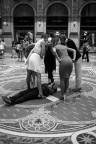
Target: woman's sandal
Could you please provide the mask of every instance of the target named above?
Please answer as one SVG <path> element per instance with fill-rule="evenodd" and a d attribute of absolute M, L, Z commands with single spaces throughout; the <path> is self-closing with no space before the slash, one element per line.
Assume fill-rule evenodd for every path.
<path fill-rule="evenodd" d="M 65 101 L 65 99 L 66 95 L 62 96 L 58 99 L 63 100 Z"/>
<path fill-rule="evenodd" d="M 60 100 L 64 100 L 64 97 L 62 96 L 58 99 Z"/>
<path fill-rule="evenodd" d="M 41 94 L 38 94 L 38 98 L 41 99 L 45 98 L 45 96 Z"/>

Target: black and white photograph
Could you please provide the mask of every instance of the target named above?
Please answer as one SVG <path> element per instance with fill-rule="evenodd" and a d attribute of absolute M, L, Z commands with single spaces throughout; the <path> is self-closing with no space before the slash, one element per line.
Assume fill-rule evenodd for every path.
<path fill-rule="evenodd" d="M 0 144 L 96 144 L 96 0 L 0 0 Z"/>

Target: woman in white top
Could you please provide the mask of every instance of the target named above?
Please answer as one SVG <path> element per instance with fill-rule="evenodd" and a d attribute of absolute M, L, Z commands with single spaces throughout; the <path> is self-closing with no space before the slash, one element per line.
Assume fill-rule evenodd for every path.
<path fill-rule="evenodd" d="M 45 44 L 47 39 L 47 35 L 46 34 L 42 34 L 41 38 L 35 45 L 35 46 L 31 51 L 26 61 L 27 67 L 27 77 L 26 82 L 27 80 L 27 85 L 28 89 L 30 89 L 30 85 L 31 75 L 32 75 L 37 77 L 37 85 L 39 93 L 38 97 L 43 98 L 43 96 L 41 84 L 41 79 L 42 67 L 41 60 L 45 54 Z"/>

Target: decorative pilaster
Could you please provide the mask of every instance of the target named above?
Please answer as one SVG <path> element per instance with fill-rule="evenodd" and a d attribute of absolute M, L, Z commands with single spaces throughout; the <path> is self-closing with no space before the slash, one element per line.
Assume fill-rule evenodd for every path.
<path fill-rule="evenodd" d="M 38 40 L 40 38 L 42 33 L 44 30 L 43 29 L 44 25 L 43 18 L 43 0 L 37 0 L 37 14 L 36 27 L 37 31 L 36 29 L 37 33 Z M 40 36 L 39 37 L 39 35 L 40 35 Z"/>
<path fill-rule="evenodd" d="M 79 37 L 80 25 L 80 21 L 78 17 L 78 4 L 79 0 L 72 0 L 72 12 L 70 20 L 70 37 L 73 39 L 79 49 Z"/>
<path fill-rule="evenodd" d="M 12 43 L 11 40 L 12 35 L 10 31 L 11 30 L 10 23 L 10 10 L 11 12 L 10 5 L 10 0 L 1 0 L 1 18 L 2 32 L 2 36 L 4 39 L 7 46 L 11 45 L 9 46 L 11 46 Z"/>
<path fill-rule="evenodd" d="M 78 0 L 72 0 L 72 15 L 76 16 L 78 13 Z"/>
<path fill-rule="evenodd" d="M 72 11 L 71 24 L 71 32 L 77 32 L 78 28 L 77 24 L 78 20 L 78 0 L 72 0 Z"/>
<path fill-rule="evenodd" d="M 39 16 L 43 15 L 43 0 L 37 0 L 37 15 Z"/>
<path fill-rule="evenodd" d="M 3 12 L 2 10 L 3 15 L 9 15 L 10 9 L 9 4 L 10 6 L 9 0 L 3 0 L 2 3 Z"/>

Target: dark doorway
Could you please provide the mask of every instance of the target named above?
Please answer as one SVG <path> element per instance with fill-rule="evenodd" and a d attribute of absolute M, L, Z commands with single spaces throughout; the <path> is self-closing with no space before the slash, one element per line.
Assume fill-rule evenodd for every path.
<path fill-rule="evenodd" d="M 86 7 L 85 5 L 81 13 L 81 17 L 80 28 L 80 47 L 82 46 L 85 40 L 88 40 L 90 43 L 90 45 L 92 48 L 93 51 L 95 46 L 96 48 L 96 3 L 89 3 L 91 4 L 87 4 Z"/>
<path fill-rule="evenodd" d="M 62 34 L 68 35 L 67 34 L 68 30 L 68 11 L 66 7 L 64 5 L 55 3 L 55 4 L 52 5 L 48 8 L 46 16 L 46 27 L 47 33 L 53 32 L 54 34 L 57 30 L 58 31 Z"/>
<path fill-rule="evenodd" d="M 26 4 L 23 4 L 19 5 L 19 6 L 15 8 L 14 13 L 14 37 L 15 41 L 21 42 L 19 41 L 23 39 L 24 39 L 24 38 L 28 31 L 32 32 L 34 36 L 34 13 L 33 9 L 28 5 Z"/>

